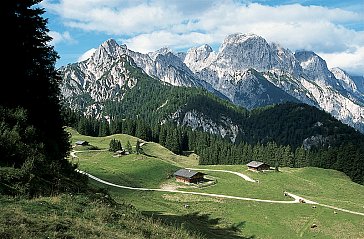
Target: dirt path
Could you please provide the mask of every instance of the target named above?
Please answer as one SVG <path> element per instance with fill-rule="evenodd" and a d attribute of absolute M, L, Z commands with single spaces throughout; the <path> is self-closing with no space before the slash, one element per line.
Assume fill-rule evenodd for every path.
<path fill-rule="evenodd" d="M 364 216 L 364 213 L 349 210 L 329 205 L 323 204 L 309 200 L 297 195 L 288 192 L 284 192 L 284 194 L 291 197 L 295 200 L 290 201 L 267 200 L 263 199 L 249 198 L 233 196 L 218 194 L 202 193 L 198 192 L 180 191 L 172 189 L 160 189 L 142 188 L 138 188 L 114 184 L 103 180 L 83 171 L 76 169 L 77 172 L 87 175 L 90 178 L 103 184 L 120 188 L 133 190 L 146 191 L 153 191 L 166 192 L 186 194 L 199 195 L 213 197 L 233 199 L 249 201 L 263 202 L 268 203 L 288 204 L 303 203 L 317 205 L 348 213 Z M 191 170 L 201 170 L 223 172 L 231 173 L 239 176 L 248 181 L 253 182 L 257 182 L 244 174 L 232 171 L 224 170 L 203 169 L 189 168 Z M 85 151 L 73 151 L 70 153 L 72 157 L 77 157 L 74 153 L 83 152 Z"/>
<path fill-rule="evenodd" d="M 223 198 L 242 200 L 249 201 L 253 201 L 270 203 L 291 204 L 297 203 L 299 202 L 295 200 L 293 201 L 288 201 L 268 200 L 252 198 L 249 198 L 233 196 L 219 194 L 201 193 L 199 192 L 181 191 L 170 189 L 160 189 L 142 188 L 138 188 L 126 186 L 119 185 L 105 181 L 101 179 L 83 171 L 75 169 L 78 172 L 86 175 L 90 178 L 103 184 L 120 188 L 133 190 L 144 191 L 152 191 L 167 192 L 176 193 L 187 194 L 198 195 L 214 197 Z"/>
<path fill-rule="evenodd" d="M 300 196 L 298 196 L 288 192 L 284 192 L 284 194 L 291 197 L 297 202 L 303 202 L 309 204 L 319 204 L 319 203 L 312 201 L 306 199 Z"/>
<path fill-rule="evenodd" d="M 75 155 L 77 154 L 76 153 L 88 152 L 93 151 L 98 152 L 109 151 L 106 149 L 102 149 L 98 150 L 86 150 L 78 151 L 74 150 L 70 152 L 70 155 L 75 158 L 79 157 Z"/>
<path fill-rule="evenodd" d="M 70 155 L 75 158 L 79 157 L 74 154 L 80 152 L 83 152 L 81 151 L 74 151 L 74 150 L 70 152 Z"/>
<path fill-rule="evenodd" d="M 353 211 L 337 207 L 329 205 L 318 203 L 318 205 L 329 208 L 336 210 L 345 212 L 358 215 L 364 216 L 364 213 L 360 212 Z"/>
<path fill-rule="evenodd" d="M 209 169 L 193 168 L 186 168 L 190 170 L 201 171 L 209 171 L 220 172 L 224 172 L 234 174 L 242 178 L 247 181 L 252 182 L 257 182 L 257 181 L 244 174 L 238 172 L 225 170 Z"/>

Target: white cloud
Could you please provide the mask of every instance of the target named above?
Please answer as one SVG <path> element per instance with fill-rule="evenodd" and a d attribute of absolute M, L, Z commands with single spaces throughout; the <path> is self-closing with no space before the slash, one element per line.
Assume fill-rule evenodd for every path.
<path fill-rule="evenodd" d="M 178 34 L 165 31 L 160 31 L 147 34 L 142 34 L 135 37 L 120 40 L 124 43 L 131 49 L 144 53 L 147 53 L 163 47 L 170 47 L 177 50 L 180 49 L 184 49 L 192 46 L 201 45 L 207 43 L 213 42 L 212 37 L 209 35 L 196 32 L 192 32 L 185 34 Z"/>
<path fill-rule="evenodd" d="M 75 40 L 73 39 L 68 31 L 62 33 L 54 31 L 50 31 L 49 34 L 52 38 L 50 45 L 52 45 L 54 46 L 62 42 L 75 42 Z"/>
<path fill-rule="evenodd" d="M 318 53 L 322 58 L 326 59 L 329 68 L 335 67 L 339 67 L 345 70 L 353 75 L 359 75 L 364 76 L 364 46 L 362 46 L 355 49 L 356 50 L 350 52 L 350 51 L 335 53 L 331 53 L 327 54 L 323 53 Z"/>
<path fill-rule="evenodd" d="M 105 32 L 109 34 L 137 34 L 151 31 L 151 30 L 167 28 L 172 25 L 178 24 L 181 17 L 180 13 L 175 9 L 173 5 L 149 4 L 142 1 L 137 1 L 133 4 L 124 4 L 126 1 L 108 0 L 104 1 L 100 0 L 94 0 L 90 1 L 84 0 L 62 0 L 58 3 L 52 3 L 47 1 L 43 4 L 47 9 L 60 15 L 64 18 L 65 25 L 89 31 L 94 31 Z"/>
<path fill-rule="evenodd" d="M 82 54 L 77 60 L 77 62 L 80 62 L 86 60 L 92 56 L 92 55 L 96 50 L 96 48 L 93 48 L 89 50 Z"/>
<path fill-rule="evenodd" d="M 276 42 L 283 46 L 292 50 L 304 49 L 322 53 L 325 59 L 329 62 L 345 65 L 344 58 L 353 61 L 352 65 L 356 65 L 358 69 L 361 62 L 353 63 L 360 59 L 357 54 L 349 52 L 358 52 L 364 45 L 364 31 L 350 29 L 346 26 L 362 25 L 364 17 L 363 13 L 354 12 L 337 8 L 330 8 L 319 6 L 304 6 L 297 4 L 291 4 L 276 6 L 270 6 L 254 3 L 241 3 L 249 1 L 220 0 L 193 0 L 187 1 L 153 0 L 146 1 L 136 0 L 61 0 L 56 3 L 49 0 L 42 3 L 46 9 L 61 16 L 66 26 L 83 30 L 101 32 L 123 39 L 130 49 L 146 52 L 155 50 L 161 47 L 166 46 L 177 49 L 181 49 L 206 43 L 211 44 L 220 44 L 228 34 L 239 32 L 246 33 L 254 33 L 260 35 L 271 42 Z"/>

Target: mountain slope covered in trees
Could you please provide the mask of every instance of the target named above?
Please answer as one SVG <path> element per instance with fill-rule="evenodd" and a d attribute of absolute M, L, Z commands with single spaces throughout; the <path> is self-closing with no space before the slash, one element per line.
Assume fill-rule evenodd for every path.
<path fill-rule="evenodd" d="M 65 114 L 70 125 L 78 129 L 80 133 L 96 136 L 101 136 L 117 133 L 124 133 L 136 136 L 146 140 L 157 142 L 177 153 L 185 151 L 194 151 L 201 156 L 200 164 L 237 164 L 246 163 L 252 160 L 266 161 L 273 165 L 289 166 L 293 167 L 314 166 L 338 169 L 346 173 L 357 182 L 363 182 L 364 163 L 361 158 L 364 154 L 363 149 L 364 136 L 352 128 L 342 123 L 327 113 L 314 107 L 301 103 L 284 103 L 248 111 L 216 96 L 203 89 L 169 85 L 147 75 L 130 61 L 125 64 L 129 77 L 137 80 L 132 88 L 127 90 L 121 99 L 109 100 L 97 102 L 102 111 L 102 115 L 89 116 L 85 111 L 76 113 L 68 109 Z"/>
<path fill-rule="evenodd" d="M 363 132 L 364 113 L 363 102 L 363 93 L 358 82 L 340 69 L 329 70 L 325 61 L 312 51 L 298 51 L 294 53 L 276 43 L 269 43 L 263 38 L 254 34 L 235 33 L 227 36 L 221 45 L 218 51 L 214 52 L 210 46 L 193 47 L 186 52 L 175 53 L 171 49 L 165 48 L 146 54 L 133 51 L 125 45 L 119 45 L 114 39 L 110 39 L 101 44 L 88 59 L 61 67 L 60 71 L 65 81 L 62 91 L 67 98 L 73 99 L 74 107 L 79 107 L 83 100 L 78 97 L 86 91 L 89 99 L 99 101 L 122 96 L 126 85 L 132 88 L 135 84 L 135 79 L 129 79 L 123 65 L 123 58 L 129 58 L 148 75 L 171 85 L 204 88 L 213 93 L 238 105 L 248 109 L 286 102 L 303 102 L 326 111 L 341 121 Z M 89 111 L 101 111 L 98 107 L 89 109 Z"/>

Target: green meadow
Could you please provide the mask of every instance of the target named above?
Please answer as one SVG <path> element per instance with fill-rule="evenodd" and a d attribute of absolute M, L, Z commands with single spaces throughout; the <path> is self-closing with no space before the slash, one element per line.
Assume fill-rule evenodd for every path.
<path fill-rule="evenodd" d="M 364 186 L 351 182 L 347 176 L 337 171 L 310 167 L 306 168 L 280 168 L 280 172 L 254 172 L 248 171 L 246 165 L 198 165 L 198 156 L 193 154 L 186 156 L 176 155 L 160 145 L 152 142 L 145 142 L 142 147 L 144 154 L 140 155 L 133 154 L 116 157 L 108 149 L 111 138 L 121 141 L 124 147 L 128 140 L 134 147 L 138 138 L 127 135 L 119 134 L 106 137 L 92 137 L 80 135 L 72 129 L 68 129 L 72 136 L 72 143 L 78 140 L 87 140 L 91 146 L 77 146 L 73 149 L 83 152 L 76 153 L 77 158 L 69 157 L 73 162 L 78 163 L 80 169 L 111 183 L 134 187 L 176 189 L 182 191 L 188 191 L 218 194 L 260 199 L 288 201 L 293 199 L 283 195 L 284 190 L 319 203 L 364 213 Z M 98 187 L 107 189 L 116 201 L 129 202 L 144 214 L 176 227 L 185 229 L 191 233 L 198 233 L 207 238 L 364 238 L 364 216 L 336 210 L 319 205 L 315 206 L 303 203 L 288 204 L 248 201 L 169 192 L 137 191 L 108 186 L 90 179 L 92 184 Z M 216 183 L 202 187 L 175 182 L 173 172 L 184 167 L 227 170 L 243 173 L 258 181 L 257 183 L 248 182 L 234 174 L 220 172 L 202 171 Z M 97 148 L 100 150 L 89 150 L 89 148 Z"/>

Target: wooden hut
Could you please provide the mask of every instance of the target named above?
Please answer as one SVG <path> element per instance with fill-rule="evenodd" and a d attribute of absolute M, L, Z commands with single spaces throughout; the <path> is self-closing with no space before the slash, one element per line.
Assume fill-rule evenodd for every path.
<path fill-rule="evenodd" d="M 114 154 L 117 156 L 129 155 L 129 152 L 124 150 L 117 150 Z"/>
<path fill-rule="evenodd" d="M 257 171 L 268 170 L 270 169 L 270 165 L 267 164 L 263 162 L 256 161 L 252 161 L 247 164 L 249 170 Z"/>
<path fill-rule="evenodd" d="M 89 144 L 87 141 L 76 141 L 75 144 L 81 146 L 85 146 Z"/>
<path fill-rule="evenodd" d="M 205 174 L 200 172 L 196 172 L 192 170 L 186 169 L 180 169 L 174 173 L 174 175 L 176 179 L 176 181 L 180 182 L 189 183 L 196 183 L 203 182 L 204 180 L 204 176 Z"/>

